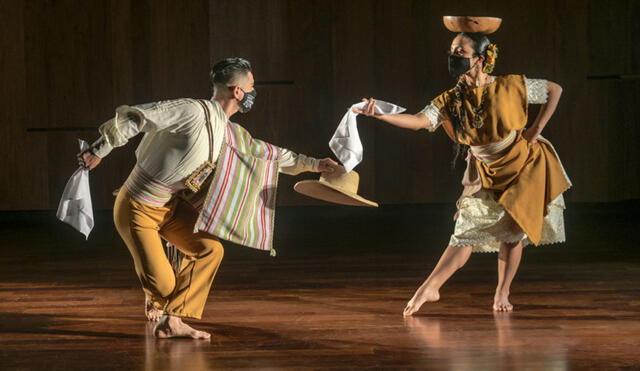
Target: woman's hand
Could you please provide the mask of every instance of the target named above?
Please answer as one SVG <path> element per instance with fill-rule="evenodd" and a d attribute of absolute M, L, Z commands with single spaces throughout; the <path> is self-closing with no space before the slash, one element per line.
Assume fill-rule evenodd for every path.
<path fill-rule="evenodd" d="M 530 127 L 523 131 L 522 135 L 528 142 L 533 144 L 537 143 L 537 137 L 540 135 L 537 131 Z"/>
<path fill-rule="evenodd" d="M 415 114 L 417 115 L 400 113 L 394 114 L 383 114 L 376 111 L 376 101 L 373 97 L 368 99 L 364 98 L 361 101 L 367 104 L 362 109 L 356 108 L 352 108 L 353 112 L 378 119 L 392 125 L 402 128 L 413 130 L 418 130 L 423 128 L 427 128 L 430 124 L 426 115 L 422 114 Z"/>
<path fill-rule="evenodd" d="M 101 162 L 101 158 L 95 155 L 91 152 L 88 150 L 78 155 L 78 157 L 79 165 L 84 166 L 86 169 L 91 170 L 95 168 Z"/>
<path fill-rule="evenodd" d="M 337 170 L 340 166 L 338 163 L 330 158 L 325 158 L 320 160 L 318 171 L 324 173 L 324 172 L 331 173 Z"/>
<path fill-rule="evenodd" d="M 362 101 L 366 103 L 366 105 L 363 109 L 353 108 L 352 109 L 353 112 L 364 115 L 370 117 L 379 118 L 383 114 L 376 112 L 375 106 L 377 101 L 373 98 L 368 98 L 370 99 L 363 98 Z"/>

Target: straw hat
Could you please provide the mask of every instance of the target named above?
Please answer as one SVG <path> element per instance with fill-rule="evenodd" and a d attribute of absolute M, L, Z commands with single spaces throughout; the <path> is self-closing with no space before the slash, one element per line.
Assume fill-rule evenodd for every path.
<path fill-rule="evenodd" d="M 359 174 L 355 171 L 346 172 L 344 167 L 340 167 L 331 173 L 323 173 L 319 180 L 306 180 L 298 182 L 294 186 L 294 190 L 310 197 L 334 203 L 355 206 L 379 207 L 377 203 L 365 199 L 357 194 L 359 182 Z"/>
<path fill-rule="evenodd" d="M 498 30 L 501 24 L 502 20 L 501 18 L 491 17 L 458 16 L 457 16 L 443 16 L 443 22 L 446 28 L 450 31 L 458 33 L 461 32 L 475 33 L 490 34 Z"/>

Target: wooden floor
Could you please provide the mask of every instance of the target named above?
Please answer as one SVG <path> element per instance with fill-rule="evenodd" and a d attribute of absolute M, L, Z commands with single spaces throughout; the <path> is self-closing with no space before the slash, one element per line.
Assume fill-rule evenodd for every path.
<path fill-rule="evenodd" d="M 464 370 L 579 370 L 640 369 L 640 247 L 638 233 L 637 203 L 614 206 L 572 205 L 567 213 L 568 244 L 526 248 L 522 268 L 512 289 L 513 314 L 493 314 L 491 308 L 496 271 L 495 254 L 474 254 L 469 263 L 442 289 L 442 302 L 426 305 L 416 316 L 406 319 L 400 314 L 406 302 L 431 268 L 445 245 L 451 226 L 449 205 L 391 206 L 374 211 L 344 208 L 296 208 L 279 210 L 277 225 L 278 258 L 229 244 L 202 321 L 194 323 L 214 334 L 212 341 L 154 340 L 142 316 L 142 296 L 126 250 L 114 233 L 108 213 L 98 213 L 96 229 L 87 243 L 65 226 L 53 222 L 51 213 L 3 213 L 1 230 L 4 247 L 0 265 L 0 370 L 35 369 L 201 370 L 219 368 L 283 369 L 380 368 Z"/>

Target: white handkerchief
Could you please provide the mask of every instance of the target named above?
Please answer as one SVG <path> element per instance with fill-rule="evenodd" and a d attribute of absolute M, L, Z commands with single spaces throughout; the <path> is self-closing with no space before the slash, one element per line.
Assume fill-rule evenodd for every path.
<path fill-rule="evenodd" d="M 66 185 L 57 211 L 57 215 L 58 219 L 70 225 L 83 234 L 87 238 L 94 225 L 93 213 L 92 206 L 89 183 L 89 171 L 81 165 L 73 174 Z M 81 154 L 90 146 L 84 141 L 79 138 L 80 150 Z"/>
<path fill-rule="evenodd" d="M 350 171 L 362 161 L 363 155 L 363 147 L 358 134 L 356 117 L 358 114 L 352 111 L 352 108 L 362 109 L 366 106 L 366 102 L 361 102 L 351 106 L 341 120 L 332 138 L 329 143 L 329 146 L 348 172 Z M 406 109 L 391 103 L 383 101 L 376 101 L 375 111 L 382 114 L 395 114 L 404 112 Z"/>

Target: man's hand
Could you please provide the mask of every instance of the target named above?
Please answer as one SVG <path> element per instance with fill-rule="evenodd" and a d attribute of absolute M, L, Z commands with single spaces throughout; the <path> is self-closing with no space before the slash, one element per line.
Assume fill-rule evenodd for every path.
<path fill-rule="evenodd" d="M 88 150 L 78 155 L 79 164 L 90 170 L 94 169 L 101 162 L 101 158 L 95 155 L 91 152 Z"/>
<path fill-rule="evenodd" d="M 330 158 L 325 158 L 320 160 L 319 167 L 319 172 L 327 172 L 329 173 L 333 172 L 338 169 L 340 165 L 336 162 Z"/>

